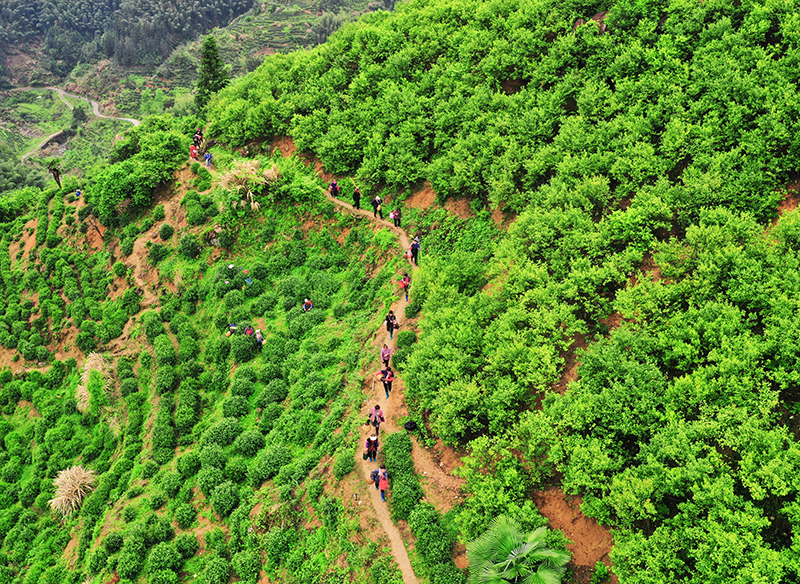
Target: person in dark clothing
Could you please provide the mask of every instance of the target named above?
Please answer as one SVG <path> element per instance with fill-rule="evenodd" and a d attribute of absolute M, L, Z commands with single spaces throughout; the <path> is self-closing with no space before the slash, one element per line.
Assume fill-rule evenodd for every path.
<path fill-rule="evenodd" d="M 418 266 L 418 255 L 421 247 L 418 239 L 415 239 L 412 243 L 410 247 L 411 253 L 411 258 L 414 264 Z"/>
<path fill-rule="evenodd" d="M 360 205 L 361 193 L 360 189 L 356 186 L 354 187 L 353 200 L 354 201 L 353 205 L 355 209 L 360 209 Z"/>
<path fill-rule="evenodd" d="M 397 320 L 392 310 L 390 310 L 386 317 L 385 321 L 386 325 L 386 328 L 390 335 L 390 339 L 394 338 L 393 337 L 393 330 L 399 327 Z"/>
<path fill-rule="evenodd" d="M 333 179 L 329 186 L 330 195 L 335 198 L 339 198 L 338 197 L 340 190 L 339 186 L 336 180 L 337 179 Z"/>
<path fill-rule="evenodd" d="M 380 470 L 381 469 L 377 468 L 371 472 L 370 476 L 370 480 L 374 483 L 376 491 L 377 490 L 379 489 L 380 474 Z"/>
<path fill-rule="evenodd" d="M 392 384 L 395 378 L 394 373 L 390 366 L 386 364 L 385 368 L 377 373 L 376 376 L 379 376 L 383 384 L 387 400 L 389 397 L 389 395 L 392 389 Z"/>
<path fill-rule="evenodd" d="M 374 462 L 376 461 L 377 453 L 379 447 L 379 443 L 378 439 L 377 434 L 373 434 L 367 438 L 365 445 L 366 455 L 367 453 L 367 459 Z"/>
<path fill-rule="evenodd" d="M 395 209 L 393 212 L 394 216 L 393 218 L 395 227 L 400 228 L 401 226 L 401 219 L 402 215 L 400 209 Z"/>
<path fill-rule="evenodd" d="M 376 219 L 379 214 L 381 220 L 383 219 L 382 210 L 382 201 L 380 197 L 376 196 L 371 202 L 373 209 L 374 214 L 373 215 Z"/>

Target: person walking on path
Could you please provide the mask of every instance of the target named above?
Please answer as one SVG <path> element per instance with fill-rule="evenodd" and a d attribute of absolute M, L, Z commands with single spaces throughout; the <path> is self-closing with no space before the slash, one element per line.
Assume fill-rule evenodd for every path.
<path fill-rule="evenodd" d="M 394 373 L 390 366 L 387 364 L 383 370 L 379 371 L 376 375 L 376 377 L 379 376 L 381 381 L 383 384 L 387 400 L 392 389 L 392 384 L 395 378 Z"/>
<path fill-rule="evenodd" d="M 376 195 L 376 197 L 372 199 L 371 204 L 373 208 L 373 217 L 376 218 L 379 214 L 381 220 L 383 220 L 382 209 L 382 201 L 380 197 Z"/>
<path fill-rule="evenodd" d="M 380 465 L 379 487 L 382 501 L 386 502 L 385 493 L 388 488 L 388 473 L 384 464 Z"/>
<path fill-rule="evenodd" d="M 418 266 L 418 256 L 420 249 L 420 244 L 419 239 L 420 238 L 416 237 L 411 244 L 410 248 L 411 254 L 411 260 L 413 261 L 414 265 Z"/>
<path fill-rule="evenodd" d="M 411 280 L 408 274 L 404 273 L 400 281 L 399 282 L 399 286 L 404 293 L 406 302 L 408 302 L 409 297 L 408 296 L 410 285 Z"/>
<path fill-rule="evenodd" d="M 374 484 L 375 485 L 375 489 L 378 490 L 379 489 L 380 473 L 380 468 L 375 468 L 370 474 L 370 479 Z"/>
<path fill-rule="evenodd" d="M 209 169 L 211 166 L 212 159 L 212 155 L 211 153 L 207 151 L 204 156 L 205 161 L 206 165 Z"/>
<path fill-rule="evenodd" d="M 353 200 L 353 204 L 354 208 L 360 210 L 360 206 L 361 192 L 358 186 L 354 186 Z"/>
<path fill-rule="evenodd" d="M 330 184 L 329 187 L 329 191 L 331 196 L 335 198 L 339 198 L 338 197 L 340 190 L 339 186 L 335 178 L 334 178 Z"/>
<path fill-rule="evenodd" d="M 401 226 L 401 219 L 402 215 L 400 209 L 395 209 L 395 210 L 391 212 L 391 218 L 393 219 L 395 227 L 400 228 Z"/>
<path fill-rule="evenodd" d="M 380 355 L 381 361 L 385 367 L 389 367 L 389 361 L 392 354 L 392 350 L 388 346 L 387 344 L 384 344 L 382 350 L 381 348 Z"/>
<path fill-rule="evenodd" d="M 386 329 L 389 333 L 391 340 L 393 337 L 393 333 L 394 329 L 399 328 L 399 325 L 393 311 L 390 310 L 387 315 L 385 321 L 386 325 Z"/>
<path fill-rule="evenodd" d="M 373 462 L 376 462 L 377 452 L 379 447 L 379 443 L 378 439 L 377 434 L 373 434 L 367 438 L 365 445 L 365 450 L 367 455 L 367 459 Z"/>
<path fill-rule="evenodd" d="M 377 404 L 369 411 L 369 422 L 375 429 L 376 436 L 379 432 L 379 429 L 381 422 L 386 422 L 379 404 Z"/>

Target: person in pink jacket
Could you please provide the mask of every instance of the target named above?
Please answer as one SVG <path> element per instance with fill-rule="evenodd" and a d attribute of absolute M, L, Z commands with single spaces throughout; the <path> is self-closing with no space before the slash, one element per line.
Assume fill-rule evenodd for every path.
<path fill-rule="evenodd" d="M 384 366 L 388 368 L 390 358 L 392 354 L 391 348 L 389 348 L 387 344 L 384 344 L 380 352 L 380 358 Z"/>

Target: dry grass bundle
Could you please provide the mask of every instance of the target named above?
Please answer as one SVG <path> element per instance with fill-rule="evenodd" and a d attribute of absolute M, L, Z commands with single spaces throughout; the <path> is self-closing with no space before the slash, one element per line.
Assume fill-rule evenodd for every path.
<path fill-rule="evenodd" d="M 277 166 L 273 164 L 270 168 L 266 169 L 263 173 L 264 178 L 267 183 L 271 184 L 276 182 L 282 178 L 282 174 L 280 170 Z"/>
<path fill-rule="evenodd" d="M 104 382 L 104 387 L 108 387 L 112 379 L 109 365 L 102 355 L 95 352 L 91 352 L 85 361 L 81 377 L 81 382 L 76 388 L 75 397 L 77 404 L 77 408 L 82 414 L 88 410 L 91 397 L 90 393 L 87 388 L 89 384 L 90 375 L 93 371 L 97 371 L 102 375 Z"/>
<path fill-rule="evenodd" d="M 53 511 L 58 513 L 63 517 L 67 517 L 79 508 L 86 495 L 94 488 L 95 478 L 94 472 L 77 465 L 60 471 L 54 481 L 56 488 L 55 497 L 48 502 Z"/>

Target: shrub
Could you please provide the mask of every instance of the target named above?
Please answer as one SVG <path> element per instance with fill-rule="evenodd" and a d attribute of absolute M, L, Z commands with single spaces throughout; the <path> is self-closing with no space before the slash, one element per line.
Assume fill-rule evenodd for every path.
<path fill-rule="evenodd" d="M 465 578 L 463 571 L 457 568 L 454 563 L 450 562 L 433 565 L 430 570 L 431 576 L 431 584 L 464 584 Z"/>
<path fill-rule="evenodd" d="M 345 475 L 355 469 L 355 452 L 350 448 L 341 449 L 334 457 L 333 472 L 337 480 L 341 480 Z"/>
<path fill-rule="evenodd" d="M 143 478 L 152 478 L 157 473 L 159 469 L 159 465 L 154 461 L 149 459 L 142 465 L 142 474 Z"/>
<path fill-rule="evenodd" d="M 211 497 L 212 494 L 217 487 L 224 482 L 224 475 L 222 470 L 212 466 L 201 468 L 197 476 L 197 485 L 206 497 Z"/>
<path fill-rule="evenodd" d="M 237 419 L 231 418 L 223 418 L 219 423 L 207 430 L 203 435 L 203 443 L 216 443 L 222 446 L 227 446 L 233 443 L 236 438 L 243 431 Z"/>
<path fill-rule="evenodd" d="M 197 226 L 203 224 L 206 220 L 206 212 L 201 205 L 195 203 L 191 203 L 187 205 L 187 214 L 186 219 L 188 224 L 192 226 Z"/>
<path fill-rule="evenodd" d="M 112 270 L 115 276 L 118 277 L 124 276 L 127 272 L 127 266 L 122 262 L 118 261 L 113 264 Z"/>
<path fill-rule="evenodd" d="M 140 555 L 133 551 L 123 550 L 119 558 L 117 566 L 117 572 L 121 579 L 133 580 L 138 574 L 142 566 L 142 559 Z"/>
<path fill-rule="evenodd" d="M 156 511 L 161 508 L 165 504 L 167 499 L 164 494 L 160 493 L 156 493 L 152 495 L 151 494 L 148 504 L 150 508 L 154 511 Z"/>
<path fill-rule="evenodd" d="M 164 206 L 162 205 L 158 205 L 153 209 L 152 216 L 153 220 L 157 222 L 164 220 L 166 216 Z"/>
<path fill-rule="evenodd" d="M 165 570 L 161 570 L 153 573 L 150 573 L 149 584 L 177 584 L 178 580 L 178 576 L 176 572 Z"/>
<path fill-rule="evenodd" d="M 190 451 L 178 457 L 177 464 L 177 470 L 186 478 L 194 476 L 197 473 L 201 466 L 200 454 L 194 451 Z"/>
<path fill-rule="evenodd" d="M 265 446 L 265 439 L 263 434 L 254 428 L 241 434 L 235 441 L 234 446 L 237 452 L 248 457 L 253 456 Z"/>
<path fill-rule="evenodd" d="M 160 395 L 166 394 L 174 390 L 178 382 L 178 377 L 173 366 L 171 365 L 163 365 L 158 368 L 156 375 L 155 386 L 156 392 Z"/>
<path fill-rule="evenodd" d="M 415 332 L 410 330 L 403 330 L 397 332 L 396 344 L 397 348 L 406 348 L 411 346 L 417 341 L 417 336 Z"/>
<path fill-rule="evenodd" d="M 257 344 L 254 337 L 243 335 L 236 335 L 231 338 L 231 354 L 235 362 L 240 363 L 244 363 L 254 358 L 257 353 Z"/>
<path fill-rule="evenodd" d="M 104 541 L 104 546 L 109 555 L 114 554 L 122 548 L 123 542 L 123 538 L 120 533 L 113 532 L 106 537 Z"/>
<path fill-rule="evenodd" d="M 219 336 L 217 337 L 213 337 L 206 343 L 205 356 L 207 361 L 215 363 L 219 365 L 223 364 L 227 359 L 230 353 L 231 344 L 229 338 L 224 336 Z"/>
<path fill-rule="evenodd" d="M 237 307 L 242 305 L 245 299 L 242 291 L 238 290 L 231 290 L 225 294 L 224 299 L 225 306 L 230 310 Z"/>
<path fill-rule="evenodd" d="M 201 248 L 198 239 L 193 234 L 188 234 L 181 238 L 179 246 L 179 250 L 181 254 L 188 259 L 196 259 L 200 254 Z"/>
<path fill-rule="evenodd" d="M 174 471 L 164 474 L 161 480 L 161 487 L 165 495 L 170 498 L 175 498 L 183 486 L 183 480 L 180 474 Z"/>
<path fill-rule="evenodd" d="M 149 575 L 162 570 L 169 570 L 175 572 L 181 567 L 183 560 L 182 556 L 178 551 L 174 542 L 163 542 L 154 546 L 149 552 L 147 570 Z"/>
<path fill-rule="evenodd" d="M 234 570 L 240 579 L 244 584 L 256 584 L 260 573 L 260 561 L 255 551 L 243 551 L 234 555 L 231 561 Z"/>
<path fill-rule="evenodd" d="M 218 557 L 213 557 L 207 564 L 203 573 L 204 579 L 204 584 L 227 584 L 230 578 L 230 568 L 228 562 L 224 558 Z"/>
<path fill-rule="evenodd" d="M 188 560 L 196 554 L 199 548 L 199 544 L 196 537 L 192 534 L 182 534 L 175 539 L 175 544 L 178 551 L 185 560 Z"/>
<path fill-rule="evenodd" d="M 108 554 L 106 550 L 102 548 L 98 548 L 92 555 L 89 562 L 89 570 L 90 574 L 95 575 L 99 574 L 105 567 L 107 562 Z"/>
<path fill-rule="evenodd" d="M 323 492 L 324 486 L 322 480 L 318 479 L 310 479 L 306 484 L 306 488 L 308 496 L 312 502 L 317 501 Z"/>
<path fill-rule="evenodd" d="M 291 462 L 292 457 L 290 452 L 285 446 L 274 446 L 263 451 L 255 458 L 250 467 L 248 474 L 248 481 L 251 486 L 258 488 L 263 482 L 272 478 L 280 471 L 281 467 Z"/>
<path fill-rule="evenodd" d="M 175 511 L 174 516 L 176 521 L 181 528 L 186 529 L 190 527 L 194 522 L 196 518 L 196 512 L 191 504 L 186 503 L 178 506 Z"/>
<path fill-rule="evenodd" d="M 138 391 L 138 384 L 135 378 L 126 378 L 121 382 L 120 387 L 120 391 L 123 398 L 129 395 Z"/>
<path fill-rule="evenodd" d="M 124 256 L 129 256 L 132 254 L 134 247 L 134 238 L 123 238 L 120 243 L 120 253 Z M 81 229 L 82 227 L 87 224 L 82 224 Z"/>
<path fill-rule="evenodd" d="M 265 408 L 268 404 L 284 402 L 289 393 L 289 387 L 287 382 L 282 379 L 275 379 L 269 383 L 265 389 L 260 393 L 256 401 L 257 407 Z"/>
<path fill-rule="evenodd" d="M 136 520 L 138 512 L 136 507 L 132 505 L 129 505 L 124 508 L 122 513 L 123 519 L 126 523 L 130 523 Z"/>
<path fill-rule="evenodd" d="M 342 505 L 339 498 L 326 496 L 320 503 L 320 513 L 323 524 L 328 528 L 331 529 L 335 528 L 339 521 L 339 517 L 342 511 Z"/>
<path fill-rule="evenodd" d="M 200 456 L 201 463 L 203 468 L 210 467 L 214 467 L 221 469 L 225 467 L 226 456 L 221 445 L 214 443 L 210 443 L 202 448 Z"/>
<path fill-rule="evenodd" d="M 154 243 L 150 245 L 148 252 L 148 257 L 151 264 L 155 265 L 169 255 L 169 248 L 163 244 Z"/>
<path fill-rule="evenodd" d="M 253 394 L 254 386 L 254 382 L 247 378 L 234 376 L 234 378 L 231 384 L 231 394 L 234 396 L 242 396 L 246 398 Z"/>
<path fill-rule="evenodd" d="M 452 547 L 453 541 L 448 533 L 441 524 L 440 516 L 431 504 L 419 503 L 409 515 L 409 526 L 417 539 L 416 548 L 428 566 L 447 562 L 452 558 Z"/>
<path fill-rule="evenodd" d="M 224 401 L 222 408 L 224 417 L 229 418 L 241 418 L 245 416 L 249 413 L 249 408 L 250 408 L 248 400 L 243 396 L 232 396 Z"/>
<path fill-rule="evenodd" d="M 229 480 L 219 485 L 215 488 L 211 497 L 211 502 L 214 509 L 220 516 L 225 517 L 229 515 L 239 504 L 239 494 L 236 485 Z"/>
<path fill-rule="evenodd" d="M 235 457 L 228 460 L 224 470 L 227 479 L 235 483 L 242 483 L 246 480 L 248 471 L 248 465 L 246 461 L 239 457 Z"/>
<path fill-rule="evenodd" d="M 166 241 L 170 239 L 174 234 L 174 230 L 173 226 L 165 222 L 159 229 L 159 237 L 162 241 Z"/>
<path fill-rule="evenodd" d="M 156 362 L 159 366 L 164 365 L 175 365 L 177 360 L 175 350 L 171 340 L 167 334 L 160 334 L 153 342 L 154 351 Z"/>

